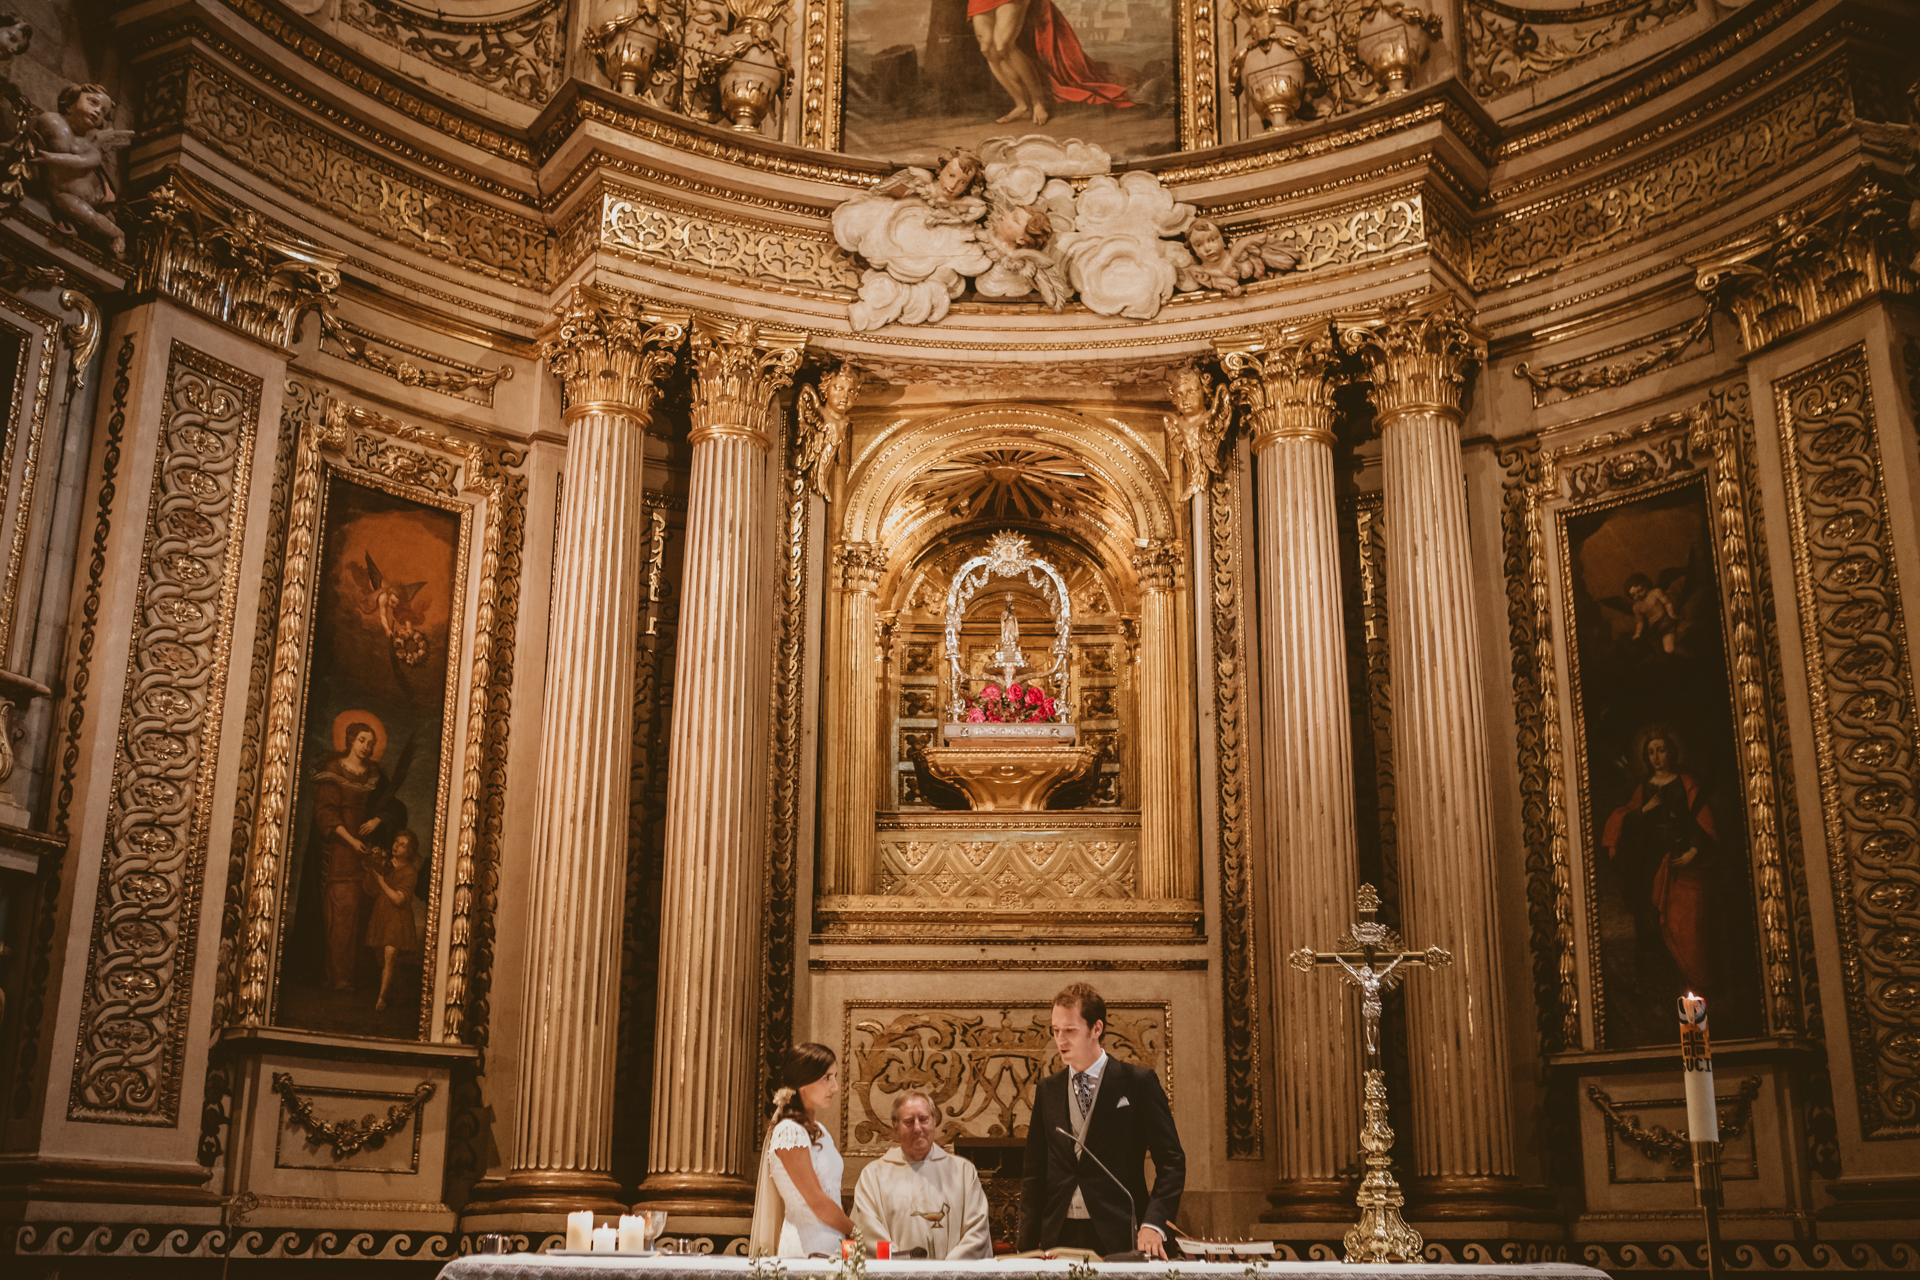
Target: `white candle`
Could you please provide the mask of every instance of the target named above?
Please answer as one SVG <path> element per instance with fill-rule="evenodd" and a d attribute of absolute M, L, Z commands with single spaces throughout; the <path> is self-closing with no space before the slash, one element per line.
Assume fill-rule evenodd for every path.
<path fill-rule="evenodd" d="M 1691 1142 L 1714 1142 L 1719 1140 L 1717 1117 L 1707 1024 L 1706 1001 L 1690 992 L 1678 1000 L 1681 1029 L 1684 1083 L 1688 1122 L 1688 1136 Z"/>
<path fill-rule="evenodd" d="M 623 1215 L 619 1218 L 618 1233 L 618 1249 L 622 1252 L 638 1252 L 645 1248 L 644 1221 L 639 1215 Z"/>
<path fill-rule="evenodd" d="M 592 1233 L 592 1252 L 616 1252 L 617 1240 L 617 1232 L 615 1227 L 611 1226 L 596 1227 Z"/>
<path fill-rule="evenodd" d="M 567 1220 L 566 1249 L 570 1251 L 582 1252 L 590 1249 L 594 1214 L 588 1210 L 569 1212 Z"/>

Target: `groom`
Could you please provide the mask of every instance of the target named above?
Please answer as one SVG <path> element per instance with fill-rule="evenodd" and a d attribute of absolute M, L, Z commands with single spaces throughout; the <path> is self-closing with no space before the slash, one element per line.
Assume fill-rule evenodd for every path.
<path fill-rule="evenodd" d="M 1055 997 L 1051 1018 L 1052 1036 L 1066 1069 L 1044 1079 L 1037 1087 L 1025 1154 L 1019 1240 L 1021 1251 L 1063 1247 L 1088 1249 L 1103 1256 L 1136 1249 L 1152 1258 L 1166 1257 L 1167 1220 L 1177 1211 L 1184 1182 L 1184 1154 L 1161 1082 L 1151 1069 L 1117 1061 L 1101 1049 L 1107 1011 L 1102 997 L 1088 984 L 1074 983 Z M 1145 1184 L 1143 1157 L 1152 1154 L 1156 1175 L 1151 1197 Z"/>

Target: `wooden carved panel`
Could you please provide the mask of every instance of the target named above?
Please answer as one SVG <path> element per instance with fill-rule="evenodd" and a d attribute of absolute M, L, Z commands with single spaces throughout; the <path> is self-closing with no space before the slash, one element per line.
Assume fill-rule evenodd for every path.
<path fill-rule="evenodd" d="M 950 1148 L 959 1139 L 1024 1139 L 1038 1082 L 1062 1067 L 1049 1033 L 1050 1005 L 955 1001 L 930 1009 L 919 1003 L 847 1003 L 842 1047 L 848 1086 L 838 1142 L 849 1155 L 880 1155 L 892 1144 L 890 1117 L 894 1097 L 909 1090 L 924 1090 L 934 1101 L 939 1143 Z M 1171 1101 L 1174 1091 L 1171 1006 L 1165 1003 L 1110 1001 L 1104 1047 L 1115 1058 L 1155 1069 Z"/>
<path fill-rule="evenodd" d="M 176 342 L 171 352 L 134 609 L 132 638 L 120 723 L 68 1114 L 71 1119 L 162 1126 L 177 1124 L 199 900 L 210 828 L 214 769 L 218 754 L 237 579 L 261 389 L 260 380 Z"/>

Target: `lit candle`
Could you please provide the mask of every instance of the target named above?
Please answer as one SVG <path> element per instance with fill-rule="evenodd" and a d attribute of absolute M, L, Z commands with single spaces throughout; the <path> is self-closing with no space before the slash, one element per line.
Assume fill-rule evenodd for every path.
<path fill-rule="evenodd" d="M 589 1210 L 569 1212 L 567 1220 L 566 1247 L 568 1251 L 582 1252 L 590 1250 L 593 1227 L 593 1213 Z"/>
<path fill-rule="evenodd" d="M 1683 1062 L 1683 1078 L 1687 1108 L 1688 1136 L 1693 1143 L 1717 1142 L 1719 1138 L 1708 1032 L 1707 1006 L 1705 1000 L 1690 992 L 1678 1000 Z"/>
<path fill-rule="evenodd" d="M 617 1232 L 614 1226 L 602 1226 L 594 1229 L 592 1233 L 592 1252 L 615 1252 L 617 1244 Z"/>
<path fill-rule="evenodd" d="M 618 1233 L 618 1248 L 620 1252 L 639 1252 L 645 1248 L 644 1220 L 638 1215 L 623 1215 L 619 1218 Z"/>

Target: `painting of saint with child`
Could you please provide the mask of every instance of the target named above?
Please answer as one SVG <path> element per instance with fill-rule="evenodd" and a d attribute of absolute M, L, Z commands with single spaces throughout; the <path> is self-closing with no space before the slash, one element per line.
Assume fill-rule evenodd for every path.
<path fill-rule="evenodd" d="M 297 796 L 289 873 L 291 908 L 284 931 L 275 1023 L 327 1032 L 416 1040 L 424 1033 L 432 984 L 435 921 L 431 918 L 442 847 L 451 699 L 449 675 L 464 568 L 459 513 L 334 475 L 327 485 L 305 712 L 306 746 Z"/>

